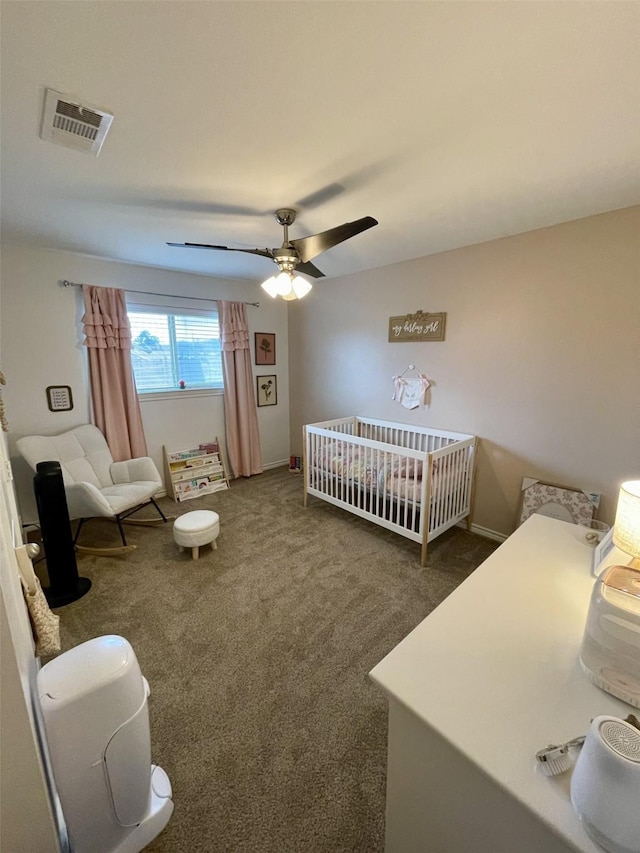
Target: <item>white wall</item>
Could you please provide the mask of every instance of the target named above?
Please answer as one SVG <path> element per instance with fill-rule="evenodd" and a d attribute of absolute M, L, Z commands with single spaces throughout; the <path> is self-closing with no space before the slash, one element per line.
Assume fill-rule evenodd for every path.
<path fill-rule="evenodd" d="M 478 526 L 507 535 L 514 527 L 522 478 L 528 476 L 604 494 L 598 517 L 612 524 L 620 481 L 640 477 L 640 206 L 324 282 L 290 309 L 292 452 L 300 453 L 302 424 L 335 417 L 359 414 L 475 434 L 481 437 L 474 520 Z M 445 342 L 388 343 L 388 318 L 418 311 L 447 312 Z M 392 378 L 412 362 L 432 380 L 429 408 L 409 411 L 392 401 Z"/>
<path fill-rule="evenodd" d="M 263 463 L 266 467 L 289 462 L 289 426 L 287 310 L 284 302 L 270 300 L 255 283 L 231 281 L 95 259 L 71 253 L 4 246 L 1 261 L 2 313 L 2 368 L 7 381 L 4 396 L 10 428 L 10 448 L 24 520 L 36 520 L 30 473 L 15 451 L 15 440 L 24 434 L 53 434 L 90 420 L 86 354 L 81 343 L 82 298 L 80 289 L 60 287 L 62 280 L 172 295 L 259 302 L 261 307 L 247 307 L 253 352 L 253 332 L 275 332 L 277 363 L 274 367 L 254 367 L 254 374 L 275 373 L 278 379 L 278 405 L 258 409 Z M 169 399 L 142 402 L 141 407 L 149 451 L 162 473 L 162 446 L 179 449 L 224 435 L 224 412 L 222 395 L 194 396 L 186 392 Z M 69 412 L 49 412 L 45 392 L 47 385 L 71 385 L 75 408 Z"/>
<path fill-rule="evenodd" d="M 0 434 L 0 746 L 0 850 L 15 853 L 34 851 L 41 853 L 56 853 L 60 848 L 37 732 L 38 727 L 32 706 L 37 699 L 37 666 L 29 621 L 23 597 L 14 550 L 22 541 L 7 460 L 5 436 Z"/>

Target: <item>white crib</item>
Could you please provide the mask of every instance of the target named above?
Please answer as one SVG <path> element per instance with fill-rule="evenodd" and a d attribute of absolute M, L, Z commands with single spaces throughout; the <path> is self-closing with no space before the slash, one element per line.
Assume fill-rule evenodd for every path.
<path fill-rule="evenodd" d="M 310 495 L 320 498 L 421 544 L 421 565 L 426 565 L 428 543 L 464 518 L 470 524 L 477 440 L 475 436 L 398 423 L 353 416 L 304 426 L 304 506 Z"/>

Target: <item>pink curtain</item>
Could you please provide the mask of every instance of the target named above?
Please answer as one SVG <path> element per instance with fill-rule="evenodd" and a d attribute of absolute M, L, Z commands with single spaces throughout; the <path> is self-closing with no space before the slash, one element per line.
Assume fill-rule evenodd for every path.
<path fill-rule="evenodd" d="M 263 470 L 249 346 L 249 336 L 245 303 L 218 301 L 219 312 L 224 390 L 226 441 L 230 467 L 235 477 L 260 474 Z"/>
<path fill-rule="evenodd" d="M 123 290 L 83 285 L 85 313 L 82 319 L 85 337 L 84 344 L 88 349 L 92 400 L 95 425 L 102 431 L 115 462 L 148 455 L 131 361 L 131 334 Z"/>

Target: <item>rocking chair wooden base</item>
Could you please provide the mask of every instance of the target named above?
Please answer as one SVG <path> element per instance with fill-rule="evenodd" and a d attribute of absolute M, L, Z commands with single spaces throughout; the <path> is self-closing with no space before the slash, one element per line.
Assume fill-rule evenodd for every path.
<path fill-rule="evenodd" d="M 158 526 L 167 522 L 175 520 L 176 516 L 165 515 L 164 520 L 161 518 L 137 519 L 133 518 L 125 518 L 121 519 L 122 523 L 140 526 Z M 109 520 L 117 523 L 116 517 Z"/>
<path fill-rule="evenodd" d="M 123 556 L 137 549 L 138 545 L 123 545 L 111 547 L 97 548 L 85 546 L 81 546 L 76 544 L 75 547 L 76 552 L 80 555 L 84 554 L 98 556 Z"/>

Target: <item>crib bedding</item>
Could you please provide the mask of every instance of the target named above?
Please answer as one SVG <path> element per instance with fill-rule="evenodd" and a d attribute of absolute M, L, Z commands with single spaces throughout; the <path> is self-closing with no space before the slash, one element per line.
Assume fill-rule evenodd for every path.
<path fill-rule="evenodd" d="M 379 492 L 386 498 L 407 500 L 418 504 L 421 502 L 422 482 L 424 467 L 422 461 L 411 458 L 401 457 L 389 461 L 377 455 L 364 452 L 358 454 L 358 448 L 348 442 L 334 441 L 320 448 L 316 453 L 313 460 L 317 470 L 326 472 L 344 481 Z M 438 466 L 437 460 L 432 462 L 432 487 L 436 485 Z"/>

